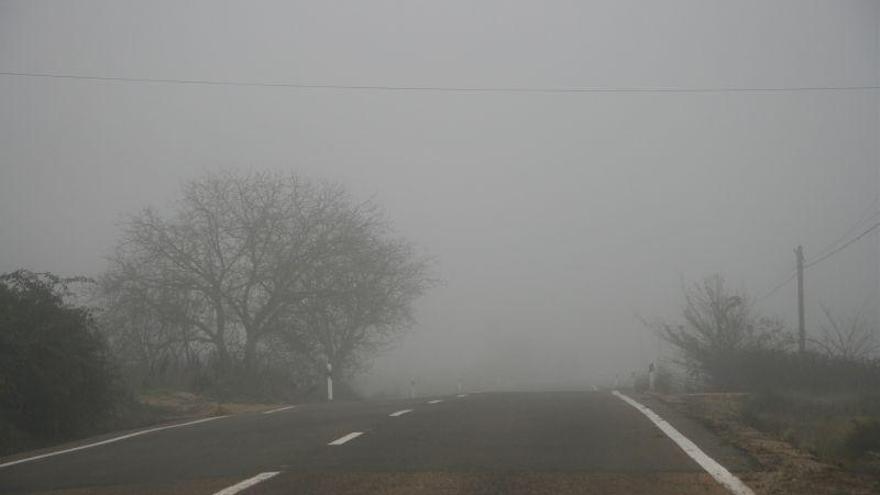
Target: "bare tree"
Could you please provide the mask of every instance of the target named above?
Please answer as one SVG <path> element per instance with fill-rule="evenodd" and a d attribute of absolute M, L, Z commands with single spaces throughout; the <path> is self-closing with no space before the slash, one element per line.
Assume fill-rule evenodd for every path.
<path fill-rule="evenodd" d="M 683 322 L 679 324 L 664 322 L 656 324 L 660 336 L 680 351 L 682 358 L 681 363 L 690 374 L 708 380 L 718 387 L 724 388 L 733 386 L 742 374 L 742 352 L 782 348 L 791 344 L 791 338 L 784 330 L 782 323 L 778 320 L 756 316 L 746 294 L 731 291 L 725 287 L 724 278 L 717 274 L 706 278 L 699 284 L 684 289 L 685 304 L 682 312 Z"/>
<path fill-rule="evenodd" d="M 295 343 L 295 348 L 312 350 L 319 339 L 309 334 L 329 326 L 351 328 L 343 319 L 357 319 L 359 330 L 398 327 L 414 298 L 421 293 L 425 279 L 424 265 L 403 242 L 389 242 L 390 231 L 373 202 L 355 203 L 344 188 L 336 184 L 309 181 L 292 175 L 219 173 L 187 183 L 172 215 L 164 216 L 149 208 L 129 220 L 107 279 L 143 298 L 158 332 L 167 321 L 180 330 L 177 335 L 189 342 L 210 345 L 221 369 L 227 370 L 233 362 L 239 362 L 249 374 L 257 369 L 261 344 L 273 336 Z M 372 341 L 353 330 L 351 335 L 330 347 L 367 349 Z M 305 315 L 315 315 L 319 306 L 325 312 L 319 320 Z M 134 317 L 136 308 L 129 305 L 127 311 Z"/>
<path fill-rule="evenodd" d="M 119 361 L 123 362 L 129 379 L 142 386 L 168 384 L 169 375 L 179 374 L 180 368 L 193 369 L 199 365 L 208 347 L 190 323 L 191 319 L 188 314 L 200 310 L 188 299 L 186 294 L 169 287 L 147 283 L 118 266 L 119 270 L 105 274 L 98 283 L 97 294 L 101 311 L 97 312 L 97 321 L 107 337 L 110 348 Z"/>
<path fill-rule="evenodd" d="M 379 240 L 367 235 L 373 229 L 364 229 L 362 241 L 342 262 L 338 269 L 326 273 L 333 279 L 324 281 L 324 285 L 345 288 L 322 297 L 309 298 L 303 311 L 296 316 L 299 325 L 307 331 L 294 337 L 295 341 L 311 350 L 310 355 L 315 359 L 314 366 L 321 368 L 330 362 L 336 376 L 344 377 L 360 369 L 366 359 L 385 347 L 405 329 L 413 323 L 412 304 L 434 281 L 429 276 L 429 263 L 426 258 L 417 256 L 411 246 L 403 240 Z"/>
<path fill-rule="evenodd" d="M 829 356 L 841 358 L 850 361 L 865 361 L 876 355 L 880 349 L 880 342 L 874 329 L 869 326 L 865 320 L 862 311 L 857 312 L 853 317 L 842 320 L 834 317 L 829 308 L 823 305 L 822 310 L 827 320 L 827 325 L 822 326 L 822 336 L 818 339 L 811 339 L 811 343 L 815 345 L 820 351 Z"/>

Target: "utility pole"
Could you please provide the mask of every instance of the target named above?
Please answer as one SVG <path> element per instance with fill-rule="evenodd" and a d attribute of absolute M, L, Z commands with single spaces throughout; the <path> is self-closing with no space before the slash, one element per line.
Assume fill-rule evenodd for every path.
<path fill-rule="evenodd" d="M 797 269 L 797 284 L 798 306 L 798 349 L 802 355 L 805 351 L 805 339 L 806 341 L 805 324 L 804 293 L 804 261 L 803 248 L 799 245 L 795 250 Z"/>

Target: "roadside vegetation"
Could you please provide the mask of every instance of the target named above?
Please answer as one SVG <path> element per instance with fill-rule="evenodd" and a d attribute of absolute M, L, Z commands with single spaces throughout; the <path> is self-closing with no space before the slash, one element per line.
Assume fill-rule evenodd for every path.
<path fill-rule="evenodd" d="M 876 333 L 860 315 L 840 319 L 825 308 L 826 322 L 819 337 L 808 341 L 806 352 L 798 352 L 793 336 L 780 321 L 757 314 L 747 295 L 727 288 L 722 277 L 715 275 L 684 291 L 684 305 L 680 322 L 656 321 L 651 326 L 675 349 L 676 357 L 658 372 L 657 389 L 661 392 L 704 394 L 716 403 L 720 397 L 726 397 L 738 421 L 813 454 L 819 459 L 857 471 L 880 471 L 880 367 Z"/>
<path fill-rule="evenodd" d="M 0 276 L 0 454 L 113 428 L 127 428 L 174 418 L 246 410 L 250 404 L 324 400 L 323 382 L 330 368 L 338 399 L 356 396 L 346 384 L 413 324 L 413 304 L 433 283 L 429 262 L 410 242 L 397 236 L 374 201 L 356 201 L 342 185 L 311 180 L 293 175 L 216 173 L 185 183 L 178 201 L 161 209 L 148 208 L 127 218 L 107 271 L 94 279 L 64 279 L 51 275 L 20 271 Z"/>
<path fill-rule="evenodd" d="M 317 384 L 322 381 L 329 364 L 343 394 L 345 381 L 363 368 L 376 353 L 389 345 L 413 323 L 412 304 L 430 285 L 429 263 L 409 242 L 396 236 L 374 201 L 356 201 L 341 185 L 310 180 L 291 175 L 218 173 L 186 183 L 178 201 L 162 213 L 150 207 L 128 219 L 109 268 L 98 284 L 99 305 L 104 309 L 98 319 L 116 356 L 122 357 L 124 378 L 136 387 L 185 389 L 228 398 L 245 396 L 254 400 L 287 399 L 318 395 Z"/>
<path fill-rule="evenodd" d="M 121 397 L 122 390 L 104 339 L 89 309 L 68 304 L 64 300 L 73 284 L 84 283 L 85 279 L 64 279 L 48 274 L 21 270 L 0 276 L 0 403 L 0 454 L 60 438 L 67 438 L 92 431 L 110 416 Z"/>

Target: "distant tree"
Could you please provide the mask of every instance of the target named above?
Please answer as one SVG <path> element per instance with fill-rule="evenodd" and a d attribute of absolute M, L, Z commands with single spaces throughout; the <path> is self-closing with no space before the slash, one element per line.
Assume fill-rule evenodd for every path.
<path fill-rule="evenodd" d="M 680 352 L 681 358 L 680 362 L 688 373 L 705 381 L 715 388 L 726 389 L 742 387 L 746 378 L 751 376 L 745 368 L 750 353 L 781 349 L 790 345 L 792 340 L 780 321 L 756 315 L 746 295 L 726 288 L 723 277 L 714 274 L 701 282 L 683 290 L 685 302 L 680 323 L 661 322 L 656 325 L 661 337 L 672 345 Z"/>
<path fill-rule="evenodd" d="M 160 284 L 154 285 L 135 276 L 122 265 L 117 265 L 117 270 L 107 273 L 100 281 L 99 288 L 102 310 L 97 315 L 97 320 L 107 338 L 112 352 L 119 362 L 125 363 L 124 369 L 127 379 L 136 386 L 145 387 L 172 385 L 187 378 L 181 376 L 188 371 L 197 369 L 204 358 L 207 347 L 205 339 L 201 338 L 191 323 L 194 303 L 186 294 Z"/>
<path fill-rule="evenodd" d="M 0 275 L 0 418 L 33 435 L 45 438 L 65 437 L 83 431 L 111 412 L 116 395 L 115 379 L 104 340 L 96 330 L 91 314 L 87 309 L 66 304 L 64 298 L 69 294 L 67 285 L 84 279 L 63 279 L 47 273 L 36 273 L 21 270 Z"/>
<path fill-rule="evenodd" d="M 339 184 L 311 181 L 294 175 L 217 173 L 186 183 L 181 198 L 167 216 L 149 208 L 131 218 L 102 285 L 115 313 L 127 320 L 121 335 L 152 348 L 146 354 L 167 353 L 186 344 L 198 357 L 208 352 L 223 373 L 240 368 L 254 376 L 270 357 L 277 363 L 279 354 L 265 348 L 280 341 L 312 358 L 325 328 L 352 328 L 345 320 L 357 320 L 356 331 L 344 340 L 345 356 L 367 352 L 375 340 L 362 337 L 368 333 L 393 327 L 400 328 L 410 305 L 425 284 L 425 264 L 404 241 L 392 241 L 391 231 L 373 202 L 357 203 Z M 340 355 L 335 343 L 331 344 L 333 355 Z M 314 319 L 319 307 L 322 318 Z"/>
<path fill-rule="evenodd" d="M 849 318 L 843 319 L 836 318 L 827 307 L 821 306 L 828 323 L 822 326 L 822 336 L 817 339 L 811 339 L 811 343 L 821 352 L 830 357 L 839 358 L 849 361 L 865 361 L 877 355 L 880 350 L 880 344 L 876 331 L 868 325 L 861 311 Z"/>
<path fill-rule="evenodd" d="M 322 281 L 321 285 L 342 288 L 325 296 L 306 298 L 302 310 L 293 315 L 294 320 L 288 327 L 293 342 L 308 349 L 316 367 L 321 369 L 330 362 L 335 376 L 344 377 L 360 369 L 367 359 L 393 341 L 401 331 L 413 323 L 412 304 L 434 281 L 429 277 L 427 260 L 417 257 L 409 244 L 400 240 L 378 238 L 362 243 L 348 254 L 337 269 L 325 274 L 332 279 Z M 377 228 L 372 226 L 364 230 L 366 240 L 368 232 Z"/>

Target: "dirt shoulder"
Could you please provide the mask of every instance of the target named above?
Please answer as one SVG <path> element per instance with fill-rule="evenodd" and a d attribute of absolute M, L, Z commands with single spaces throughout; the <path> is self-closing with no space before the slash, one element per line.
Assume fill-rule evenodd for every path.
<path fill-rule="evenodd" d="M 151 408 L 162 422 L 186 419 L 197 419 L 205 417 L 261 412 L 279 407 L 280 404 L 266 403 L 221 402 L 191 393 L 170 391 L 166 392 L 154 392 L 143 394 L 137 398 L 140 403 Z"/>
<path fill-rule="evenodd" d="M 847 469 L 842 465 L 820 460 L 808 452 L 799 449 L 769 433 L 760 431 L 744 423 L 743 410 L 747 396 L 743 394 L 690 394 L 686 395 L 657 395 L 656 398 L 683 414 L 704 424 L 723 439 L 752 456 L 759 464 L 758 469 L 738 474 L 758 495 L 781 494 L 849 495 L 867 495 L 880 493 L 880 477 L 873 473 L 857 472 Z"/>

